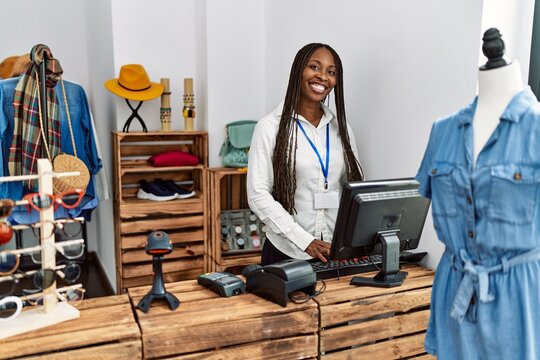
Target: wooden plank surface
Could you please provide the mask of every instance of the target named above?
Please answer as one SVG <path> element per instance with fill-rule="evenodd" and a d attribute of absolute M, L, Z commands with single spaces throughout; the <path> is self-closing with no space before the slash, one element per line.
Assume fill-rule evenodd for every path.
<path fill-rule="evenodd" d="M 184 258 L 188 258 L 196 256 L 204 256 L 204 246 L 203 241 L 199 243 L 186 244 L 184 247 L 174 247 L 172 252 L 166 255 L 167 260 Z M 152 256 L 148 255 L 143 248 L 139 250 L 125 251 L 122 254 L 122 260 L 124 264 L 136 263 L 141 262 L 146 262 L 152 259 Z"/>
<path fill-rule="evenodd" d="M 361 322 L 346 326 L 342 326 L 320 331 L 320 351 L 325 352 L 351 346 L 356 346 L 366 344 L 372 342 L 424 331 L 426 330 L 429 319 L 429 310 L 425 310 L 403 315 L 399 315 L 381 319 Z"/>
<path fill-rule="evenodd" d="M 126 360 L 137 359 L 142 359 L 142 345 L 140 340 L 135 341 L 127 341 L 118 343 L 114 343 L 106 345 L 87 347 L 79 349 L 60 352 L 56 352 L 43 355 L 31 356 L 18 358 L 22 360 L 63 360 L 67 359 L 86 360 L 111 360 L 122 359 Z"/>
<path fill-rule="evenodd" d="M 200 242 L 204 241 L 204 233 L 203 229 L 200 228 L 196 229 L 187 229 L 185 230 L 181 229 L 174 231 L 168 231 L 169 240 L 174 244 L 178 244 L 183 243 L 187 244 L 196 242 Z M 148 234 L 141 235 L 127 235 L 122 237 L 122 242 L 121 246 L 123 251 L 124 250 L 142 248 L 146 247 L 146 242 Z"/>
<path fill-rule="evenodd" d="M 134 318 L 129 300 L 126 294 L 98 299 L 85 300 L 78 305 L 80 312 L 80 318 L 5 339 L 0 340 L 0 359 L 7 359 L 30 355 L 43 354 L 60 351 L 69 351 L 82 348 L 98 347 L 114 343 L 137 342 L 140 349 L 140 330 Z"/>
<path fill-rule="evenodd" d="M 248 360 L 259 359 L 263 360 L 282 359 L 308 359 L 317 357 L 318 337 L 314 335 L 301 336 L 274 340 L 261 341 L 246 345 L 234 346 L 227 348 L 167 358 L 170 360 L 222 360 L 226 359 L 243 360 Z"/>
<path fill-rule="evenodd" d="M 202 256 L 195 257 L 168 260 L 165 256 L 162 266 L 163 273 L 174 272 L 192 269 L 203 269 L 204 265 L 204 260 Z M 124 279 L 128 278 L 144 276 L 153 274 L 151 258 L 149 262 L 135 265 L 124 264 L 123 273 Z"/>
<path fill-rule="evenodd" d="M 122 235 L 123 234 L 148 233 L 152 231 L 161 230 L 165 231 L 186 228 L 203 227 L 205 219 L 203 214 L 199 215 L 164 218 L 148 218 L 147 220 L 127 221 L 122 222 L 120 227 Z"/>
<path fill-rule="evenodd" d="M 408 312 L 415 309 L 429 308 L 431 299 L 431 288 L 426 288 L 415 290 L 367 298 L 365 299 L 325 306 L 321 308 L 321 327 L 325 327 L 350 321 L 368 318 L 396 312 Z"/>
<path fill-rule="evenodd" d="M 405 337 L 395 339 L 349 350 L 321 355 L 321 360 L 363 359 L 385 359 L 383 360 L 399 359 L 411 356 L 425 354 L 424 343 L 425 334 L 422 333 Z"/>
<path fill-rule="evenodd" d="M 144 357 L 151 358 L 185 354 L 193 352 L 209 351 L 213 349 L 282 338 L 298 336 L 304 334 L 315 335 L 318 328 L 318 314 L 317 305 L 312 301 L 302 304 L 290 303 L 284 307 L 251 294 L 247 294 L 226 298 L 222 297 L 192 281 L 166 284 L 167 290 L 177 296 L 181 303 L 178 309 L 172 311 L 162 302 L 155 302 L 146 314 L 138 310 L 136 312 L 143 336 Z M 151 287 L 129 288 L 129 294 L 135 305 Z M 313 353 L 309 353 L 305 357 L 313 357 Z"/>
<path fill-rule="evenodd" d="M 405 266 L 402 268 L 409 273 L 403 284 L 398 287 L 387 288 L 367 287 L 349 286 L 352 276 L 346 276 L 339 279 L 331 279 L 326 281 L 326 288 L 325 292 L 316 297 L 316 301 L 322 306 L 344 302 L 364 299 L 369 297 L 406 291 L 423 288 L 427 288 L 432 286 L 433 278 L 433 271 L 424 268 L 412 266 L 413 267 Z M 375 276 L 376 272 L 362 274 L 362 276 L 369 277 Z"/>
<path fill-rule="evenodd" d="M 204 268 L 200 267 L 201 268 L 197 268 L 186 270 L 169 272 L 162 274 L 167 287 L 169 283 L 187 280 L 194 279 L 200 274 L 205 272 Z M 127 278 L 122 278 L 123 284 L 123 289 L 134 287 L 144 286 L 152 283 L 153 279 L 153 275 L 151 273 L 150 275 Z"/>
<path fill-rule="evenodd" d="M 186 199 L 180 199 L 168 201 L 159 201 L 143 200 L 135 198 L 126 199 L 120 206 L 120 215 L 123 220 L 128 220 L 134 218 L 163 215 L 167 216 L 176 215 L 196 214 L 203 213 L 205 204 L 200 193 L 194 197 Z"/>

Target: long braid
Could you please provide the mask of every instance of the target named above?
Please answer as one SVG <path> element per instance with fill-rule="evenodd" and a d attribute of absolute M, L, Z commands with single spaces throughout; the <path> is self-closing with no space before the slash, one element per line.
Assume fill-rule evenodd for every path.
<path fill-rule="evenodd" d="M 342 63 L 336 52 L 328 45 L 317 43 L 313 43 L 305 46 L 298 51 L 293 62 L 277 135 L 273 159 L 274 179 L 272 193 L 273 197 L 291 214 L 296 213 L 294 199 L 296 188 L 296 155 L 298 130 L 294 120 L 301 93 L 301 83 L 303 72 L 313 52 L 321 47 L 327 48 L 332 54 L 336 63 L 338 77 L 334 89 L 339 131 L 345 155 L 346 172 L 348 181 L 363 180 L 363 173 L 361 167 L 352 150 L 347 130 L 343 97 L 343 86 Z"/>

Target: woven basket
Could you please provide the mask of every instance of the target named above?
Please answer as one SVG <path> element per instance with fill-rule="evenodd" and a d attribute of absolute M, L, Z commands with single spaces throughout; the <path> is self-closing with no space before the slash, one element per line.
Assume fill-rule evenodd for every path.
<path fill-rule="evenodd" d="M 90 180 L 90 174 L 87 167 L 83 161 L 72 155 L 64 154 L 58 154 L 53 161 L 53 170 L 58 173 L 65 172 L 73 172 L 77 171 L 80 172 L 80 176 L 70 176 L 57 178 L 53 178 L 53 183 L 54 193 L 56 194 L 68 191 L 68 190 L 77 189 L 85 190 Z"/>

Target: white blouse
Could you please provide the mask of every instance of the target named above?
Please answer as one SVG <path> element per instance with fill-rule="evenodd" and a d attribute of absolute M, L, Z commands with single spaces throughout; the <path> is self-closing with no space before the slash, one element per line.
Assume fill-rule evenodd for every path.
<path fill-rule="evenodd" d="M 321 239 L 331 243 L 338 210 L 337 208 L 323 209 L 314 209 L 314 193 L 324 192 L 324 177 L 318 157 L 302 131 L 298 128 L 296 159 L 296 184 L 295 203 L 296 215 L 291 215 L 272 197 L 273 177 L 273 155 L 283 104 L 282 102 L 275 110 L 258 121 L 252 139 L 249 155 L 247 179 L 248 202 L 251 209 L 266 226 L 266 236 L 278 250 L 293 258 L 306 260 L 312 258 L 304 251 L 314 239 Z M 336 191 L 341 194 L 342 185 L 346 180 L 344 153 L 339 135 L 337 118 L 327 106 L 321 103 L 324 114 L 317 128 L 301 116 L 297 116 L 307 135 L 316 147 L 324 164 L 326 160 L 326 125 L 329 124 L 330 150 L 330 157 L 328 175 L 328 191 Z M 354 155 L 358 158 L 354 135 L 348 125 L 349 136 Z"/>

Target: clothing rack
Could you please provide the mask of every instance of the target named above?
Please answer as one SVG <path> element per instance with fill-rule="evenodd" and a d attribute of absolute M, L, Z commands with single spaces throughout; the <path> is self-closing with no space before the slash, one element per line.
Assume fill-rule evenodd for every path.
<path fill-rule="evenodd" d="M 64 301 L 59 304 L 58 299 L 56 281 L 50 287 L 42 290 L 43 306 L 21 312 L 17 317 L 8 321 L 0 327 L 0 339 L 41 328 L 72 319 L 78 318 L 80 315 L 79 310 Z M 41 269 L 56 269 L 56 253 L 55 240 L 54 236 L 47 236 L 46 234 L 51 234 L 54 220 L 54 212 L 53 205 L 47 209 L 41 210 L 40 214 L 41 228 L 40 226 Z M 49 159 L 37 159 L 37 166 L 38 174 L 18 176 L 0 177 L 0 182 L 8 182 L 28 180 L 33 180 L 37 179 L 38 185 L 39 193 L 44 194 L 52 194 L 53 190 L 53 185 L 52 181 L 53 177 L 76 176 L 80 174 L 78 172 L 54 173 Z"/>

